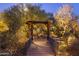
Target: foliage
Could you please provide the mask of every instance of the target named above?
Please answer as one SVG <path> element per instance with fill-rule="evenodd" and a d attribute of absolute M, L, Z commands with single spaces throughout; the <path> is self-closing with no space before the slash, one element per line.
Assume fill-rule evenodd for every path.
<path fill-rule="evenodd" d="M 79 27 L 77 22 L 77 18 L 74 16 L 73 18 L 72 13 L 72 8 L 68 5 L 64 5 L 64 6 L 60 8 L 57 12 L 54 17 L 55 17 L 56 21 L 55 25 L 54 26 L 54 27 L 57 26 L 56 28 L 58 29 L 53 28 L 53 30 L 56 36 L 58 37 L 64 41 L 59 41 L 61 42 L 57 45 L 59 46 L 58 50 L 57 54 L 58 52 L 58 55 L 67 55 L 65 54 L 69 55 L 69 52 L 66 51 L 68 47 L 73 45 L 78 39 L 79 35 L 79 28 L 78 30 Z M 63 52 L 64 53 L 61 52 L 62 50 Z M 62 39 L 62 38 L 63 38 L 64 39 Z M 63 42 L 63 43 L 62 44 L 62 42 Z M 77 48 L 77 47 L 76 46 L 76 48 Z M 60 52 L 60 53 L 59 54 L 59 52 Z"/>
<path fill-rule="evenodd" d="M 0 22 L 0 32 L 3 32 L 9 30 L 9 29 L 6 23 L 2 20 Z"/>
<path fill-rule="evenodd" d="M 52 17 L 53 20 L 49 19 L 53 22 L 50 23 L 50 36 L 53 38 L 59 38 L 59 41 L 57 53 L 59 55 L 68 55 L 71 53 L 67 52 L 67 49 L 73 45 L 74 43 L 78 41 L 79 35 L 79 26 L 78 21 L 75 15 L 73 17 L 72 10 L 71 6 L 67 5 L 65 5 L 60 8 L 59 9 L 55 15 L 54 14 L 54 19 L 53 16 L 53 15 L 49 13 L 46 13 L 43 9 L 42 11 L 41 6 L 34 5 L 30 4 L 18 4 L 16 5 L 15 5 L 4 11 L 3 14 L 2 19 L 4 20 L 0 20 L 0 45 L 2 49 L 8 49 L 8 51 L 10 51 L 12 53 L 15 51 L 13 50 L 18 51 L 19 51 L 19 48 L 23 48 L 23 47 L 27 42 L 29 39 L 29 31 L 30 33 L 29 29 L 30 27 L 25 23 L 28 21 L 35 21 L 39 20 L 42 21 L 47 20 L 45 21 L 50 20 L 47 18 L 51 17 L 50 18 Z M 46 26 L 48 25 L 42 24 L 33 24 L 33 35 L 42 36 L 46 34 L 47 32 L 47 28 Z"/>
<path fill-rule="evenodd" d="M 48 17 L 47 13 L 43 10 L 41 10 L 40 6 L 29 4 L 18 4 L 13 6 L 8 9 L 4 10 L 3 15 L 3 17 L 5 21 L 5 23 L 1 21 L 0 22 L 0 29 L 2 29 L 0 31 L 2 31 L 2 33 L 0 32 L 1 37 L 0 35 L 1 43 L 3 43 L 1 42 L 5 43 L 0 46 L 5 47 L 5 50 L 7 47 L 8 51 L 10 51 L 12 54 L 13 52 L 12 53 L 13 49 L 16 50 L 18 50 L 18 48 L 22 48 L 27 41 L 28 41 L 29 37 L 28 32 L 29 34 L 29 28 L 27 24 L 26 26 L 26 22 L 30 20 L 44 20 L 48 19 Z M 5 27 L 6 28 L 1 28 L 2 27 L 5 26 Z M 4 29 L 7 31 L 5 32 L 4 33 Z M 37 27 L 40 25 L 36 26 Z"/>

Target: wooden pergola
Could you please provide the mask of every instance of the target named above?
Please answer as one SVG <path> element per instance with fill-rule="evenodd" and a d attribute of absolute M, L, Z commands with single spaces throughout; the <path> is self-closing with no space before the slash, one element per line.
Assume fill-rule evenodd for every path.
<path fill-rule="evenodd" d="M 33 41 L 33 24 L 46 24 L 47 26 L 47 39 L 49 39 L 50 35 L 50 21 L 28 21 L 27 20 L 26 25 L 27 23 L 30 28 L 29 31 L 30 29 L 30 37 Z"/>
<path fill-rule="evenodd" d="M 26 47 L 25 48 L 26 50 L 25 51 L 27 52 L 29 47 L 30 47 L 31 44 L 33 39 L 33 24 L 45 24 L 47 28 L 47 39 L 50 44 L 52 49 L 55 47 L 51 46 L 55 44 L 54 43 L 55 41 L 51 38 L 50 37 L 50 25 L 51 25 L 50 21 L 46 20 L 48 21 L 27 21 L 26 23 L 29 27 L 30 32 L 29 30 L 30 36 L 28 41 L 25 45 Z M 56 56 L 56 51 L 54 51 L 54 52 Z M 27 53 L 24 53 L 24 55 L 27 55 Z"/>
<path fill-rule="evenodd" d="M 47 39 L 50 44 L 53 50 L 54 47 L 51 45 L 55 45 L 54 42 L 57 41 L 52 38 L 50 38 L 50 25 L 51 25 L 50 21 L 46 20 L 48 21 L 27 21 L 26 23 L 29 27 L 30 33 L 29 31 L 30 35 L 28 42 L 27 41 L 25 49 L 27 49 L 26 52 L 28 51 L 28 47 L 29 48 L 32 42 L 33 38 L 33 24 L 45 24 L 47 28 Z M 55 56 L 57 54 L 58 46 L 55 48 L 54 54 L 55 52 Z M 60 40 L 59 38 L 58 40 Z M 27 55 L 27 53 L 25 54 Z M 56 43 L 57 45 L 57 42 Z"/>

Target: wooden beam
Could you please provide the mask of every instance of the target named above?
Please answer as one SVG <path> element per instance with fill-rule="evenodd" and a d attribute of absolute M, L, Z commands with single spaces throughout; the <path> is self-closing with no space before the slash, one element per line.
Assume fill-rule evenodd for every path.
<path fill-rule="evenodd" d="M 26 24 L 32 23 L 35 24 L 40 23 L 47 24 L 49 22 L 47 21 L 27 21 Z"/>

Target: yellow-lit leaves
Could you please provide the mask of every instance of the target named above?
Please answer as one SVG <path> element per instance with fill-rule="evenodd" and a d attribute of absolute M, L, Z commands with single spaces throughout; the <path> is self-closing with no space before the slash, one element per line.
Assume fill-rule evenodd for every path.
<path fill-rule="evenodd" d="M 75 31 L 79 31 L 79 25 L 77 21 L 76 20 L 72 20 L 74 21 L 71 21 L 71 25 L 72 27 Z"/>
<path fill-rule="evenodd" d="M 71 34 L 68 38 L 68 45 L 71 46 L 75 41 L 76 43 L 77 38 L 73 35 Z"/>
<path fill-rule="evenodd" d="M 7 24 L 5 24 L 7 23 L 2 20 L 0 20 L 0 32 L 4 32 L 8 30 L 9 30 L 9 28 Z"/>
<path fill-rule="evenodd" d="M 22 26 L 20 28 L 16 33 L 17 39 L 18 37 L 18 42 L 21 43 L 25 43 L 28 39 L 29 34 L 28 33 L 28 26 L 26 25 Z"/>

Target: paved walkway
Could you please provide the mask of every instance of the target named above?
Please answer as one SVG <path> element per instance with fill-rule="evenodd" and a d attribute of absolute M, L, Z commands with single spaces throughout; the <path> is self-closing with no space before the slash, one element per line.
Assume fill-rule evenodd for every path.
<path fill-rule="evenodd" d="M 28 56 L 53 56 L 54 55 L 53 50 L 50 45 L 46 39 L 40 39 L 38 40 L 33 40 L 33 42 L 28 50 L 27 55 Z"/>

